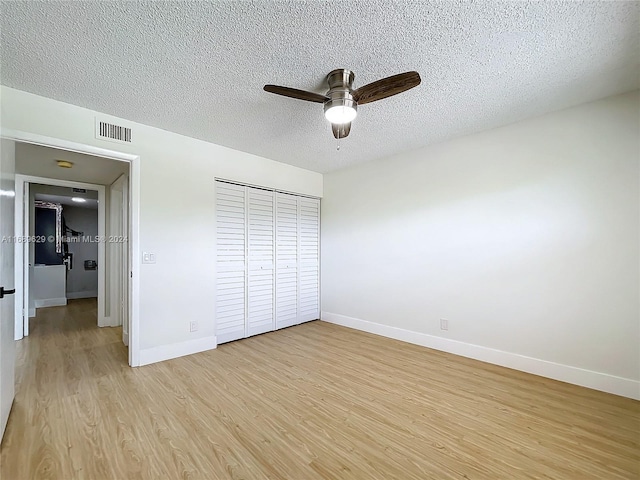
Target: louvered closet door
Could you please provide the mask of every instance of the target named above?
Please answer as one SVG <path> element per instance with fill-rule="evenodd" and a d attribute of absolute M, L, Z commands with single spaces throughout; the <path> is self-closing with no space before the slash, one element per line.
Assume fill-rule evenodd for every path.
<path fill-rule="evenodd" d="M 248 188 L 248 220 L 247 224 L 248 240 L 248 256 L 247 337 L 270 331 L 275 330 L 274 313 L 274 283 L 275 243 L 274 192 L 252 188 Z"/>
<path fill-rule="evenodd" d="M 299 324 L 298 315 L 298 196 L 280 193 L 276 193 L 276 328 L 279 329 Z"/>
<path fill-rule="evenodd" d="M 223 343 L 245 337 L 245 302 L 246 292 L 245 287 L 246 265 L 246 238 L 245 187 L 216 182 L 216 239 L 217 247 L 216 270 L 216 327 L 217 343 Z"/>
<path fill-rule="evenodd" d="M 299 290 L 298 307 L 299 323 L 317 319 L 320 317 L 319 287 L 320 221 L 320 203 L 319 199 L 299 197 Z"/>

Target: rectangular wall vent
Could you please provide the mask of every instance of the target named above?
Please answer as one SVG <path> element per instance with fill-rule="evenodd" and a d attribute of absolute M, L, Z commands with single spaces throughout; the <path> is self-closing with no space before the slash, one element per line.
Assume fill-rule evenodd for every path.
<path fill-rule="evenodd" d="M 102 121 L 96 119 L 96 138 L 120 142 L 132 143 L 132 132 L 131 128 L 125 127 Z"/>

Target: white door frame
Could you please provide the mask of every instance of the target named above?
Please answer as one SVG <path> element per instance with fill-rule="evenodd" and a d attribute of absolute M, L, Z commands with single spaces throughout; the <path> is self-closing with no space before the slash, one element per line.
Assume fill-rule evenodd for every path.
<path fill-rule="evenodd" d="M 93 190 L 98 191 L 98 238 L 104 238 L 106 233 L 105 196 L 105 186 L 101 185 L 48 178 L 15 174 L 16 187 L 15 220 L 15 237 L 25 238 L 30 236 L 29 210 L 31 206 L 28 198 L 25 194 L 31 187 L 25 188 L 27 184 L 39 184 Z M 16 283 L 16 298 L 15 339 L 19 340 L 29 334 L 29 296 L 30 292 L 29 251 L 29 243 L 23 242 L 18 242 L 15 249 L 16 261 L 15 279 Z M 109 318 L 105 316 L 106 271 L 108 267 L 105 261 L 105 241 L 98 241 L 98 294 L 97 323 L 99 327 L 112 326 Z"/>
<path fill-rule="evenodd" d="M 127 162 L 130 164 L 129 179 L 129 226 L 128 230 L 130 267 L 128 304 L 129 316 L 129 366 L 140 366 L 139 329 L 140 256 L 139 237 L 140 198 L 140 156 L 79 143 L 32 133 L 2 128 L 0 132 L 0 137 L 18 142 L 38 145 Z M 20 288 L 22 293 L 22 283 L 16 283 L 16 288 Z M 24 269 L 18 268 L 15 276 Z M 17 243 L 16 250 L 22 250 Z M 23 217 L 16 220 L 23 222 Z M 22 325 L 22 314 L 20 320 Z"/>

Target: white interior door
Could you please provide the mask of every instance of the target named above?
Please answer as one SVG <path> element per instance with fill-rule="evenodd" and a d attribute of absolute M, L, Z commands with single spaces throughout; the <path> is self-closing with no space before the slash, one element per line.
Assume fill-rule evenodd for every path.
<path fill-rule="evenodd" d="M 2 139 L 0 145 L 0 235 L 5 241 L 0 242 L 0 305 L 0 438 L 3 436 L 15 394 L 15 342 L 14 338 L 15 316 L 15 291 L 14 280 L 15 244 L 10 239 L 14 236 L 15 194 L 15 142 Z"/>
<path fill-rule="evenodd" d="M 298 324 L 298 271 L 299 267 L 298 256 L 298 208 L 299 196 L 277 192 L 276 197 L 276 329 L 284 328 Z"/>
<path fill-rule="evenodd" d="M 127 176 L 122 174 L 110 187 L 110 242 L 108 243 L 110 251 L 110 278 L 111 304 L 110 308 L 111 324 L 115 326 L 122 325 L 122 335 L 123 343 L 128 346 L 129 342 L 128 303 L 128 282 L 129 278 L 128 271 L 128 228 L 127 215 L 128 209 L 127 186 Z"/>
<path fill-rule="evenodd" d="M 247 251 L 246 232 L 246 187 L 216 181 L 216 295 L 215 310 L 217 343 L 223 343 L 245 337 L 246 297 L 246 255 Z"/>
<path fill-rule="evenodd" d="M 248 258 L 247 297 L 247 337 L 275 330 L 274 313 L 274 292 L 275 284 L 274 275 L 275 245 L 274 192 L 253 188 L 248 188 L 247 207 Z"/>
<path fill-rule="evenodd" d="M 299 202 L 299 290 L 298 305 L 299 323 L 318 319 L 320 315 L 319 286 L 320 224 L 320 203 L 319 199 L 300 197 Z"/>

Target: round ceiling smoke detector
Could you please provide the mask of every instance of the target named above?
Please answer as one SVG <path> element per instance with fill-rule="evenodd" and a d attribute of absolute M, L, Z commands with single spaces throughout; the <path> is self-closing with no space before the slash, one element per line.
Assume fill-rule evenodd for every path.
<path fill-rule="evenodd" d="M 69 161 L 61 160 L 56 160 L 57 166 L 63 168 L 71 168 L 73 167 L 73 163 Z"/>

